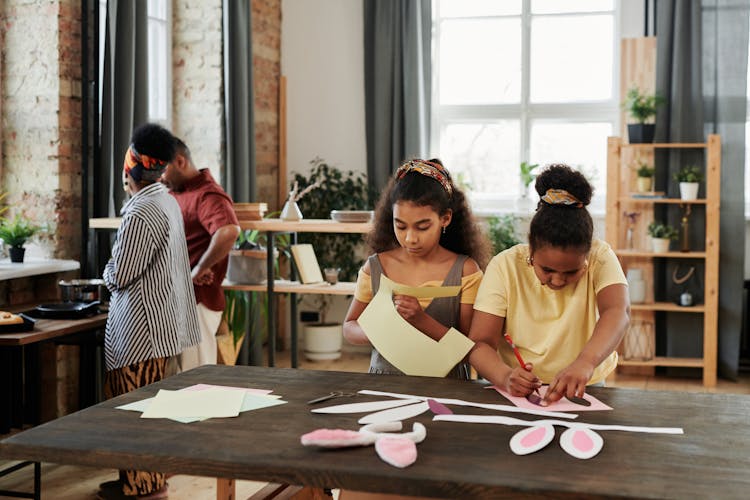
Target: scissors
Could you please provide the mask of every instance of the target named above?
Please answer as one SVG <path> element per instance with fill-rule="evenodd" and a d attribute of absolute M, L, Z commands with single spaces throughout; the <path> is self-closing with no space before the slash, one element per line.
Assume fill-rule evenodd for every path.
<path fill-rule="evenodd" d="M 328 394 L 318 398 L 313 399 L 307 402 L 307 404 L 315 404 L 339 397 L 351 397 L 357 395 L 354 393 L 349 393 L 341 391 L 333 391 Z"/>

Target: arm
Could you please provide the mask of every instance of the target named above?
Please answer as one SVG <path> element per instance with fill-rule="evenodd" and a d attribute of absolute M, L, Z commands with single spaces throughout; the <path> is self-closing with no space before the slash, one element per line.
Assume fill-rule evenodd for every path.
<path fill-rule="evenodd" d="M 125 216 L 117 233 L 117 238 L 112 250 L 112 255 L 105 268 L 103 275 L 107 288 L 111 291 L 126 288 L 141 275 L 151 263 L 155 250 L 152 236 L 152 231 L 140 218 L 133 216 Z"/>
<path fill-rule="evenodd" d="M 207 250 L 205 251 L 192 271 L 192 279 L 194 284 L 199 285 L 204 285 L 213 281 L 214 278 L 211 267 L 226 257 L 234 245 L 240 230 L 239 226 L 230 224 L 221 227 L 213 234 Z"/>
<path fill-rule="evenodd" d="M 616 348 L 622 340 L 629 322 L 630 311 L 627 288 L 624 284 L 613 284 L 602 289 L 597 295 L 597 305 L 600 316 L 595 326 L 591 337 L 579 355 L 571 364 L 556 375 L 551 383 L 545 399 L 550 402 L 555 402 L 565 396 L 575 396 L 582 397 L 587 383 L 596 367 L 606 359 Z"/>
<path fill-rule="evenodd" d="M 483 378 L 487 379 L 494 385 L 506 390 L 515 396 L 525 396 L 529 394 L 540 385 L 540 381 L 532 372 L 521 367 L 512 368 L 505 364 L 497 352 L 498 345 L 501 340 L 506 318 L 476 310 L 473 316 L 469 338 L 476 343 L 469 355 L 469 362 Z M 526 366 L 532 368 L 530 363 Z"/>
<path fill-rule="evenodd" d="M 370 345 L 369 340 L 357 320 L 369 303 L 361 302 L 357 299 L 353 299 L 348 310 L 343 326 L 343 336 L 348 342 L 354 345 Z"/>

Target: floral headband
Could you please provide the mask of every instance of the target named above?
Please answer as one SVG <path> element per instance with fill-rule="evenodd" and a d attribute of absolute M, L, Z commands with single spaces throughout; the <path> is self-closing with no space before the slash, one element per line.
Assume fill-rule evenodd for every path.
<path fill-rule="evenodd" d="M 545 194 L 541 198 L 541 200 L 550 205 L 562 205 L 573 206 L 577 208 L 581 208 L 585 205 L 581 201 L 567 191 L 562 189 L 548 189 Z"/>
<path fill-rule="evenodd" d="M 418 159 L 404 162 L 397 170 L 394 177 L 398 180 L 402 179 L 406 174 L 412 171 L 431 178 L 439 182 L 448 194 L 451 197 L 453 189 L 451 182 L 450 176 L 446 169 L 441 165 L 437 163 Z"/>
<path fill-rule="evenodd" d="M 151 181 L 157 181 L 163 172 L 169 162 L 145 155 L 138 152 L 131 143 L 126 153 L 123 167 L 126 174 L 129 174 L 137 183 L 143 179 Z"/>

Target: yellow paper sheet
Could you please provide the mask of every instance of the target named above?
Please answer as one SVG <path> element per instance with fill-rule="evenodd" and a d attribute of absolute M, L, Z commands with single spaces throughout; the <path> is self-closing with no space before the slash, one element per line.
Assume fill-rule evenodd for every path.
<path fill-rule="evenodd" d="M 459 294 L 461 287 L 459 286 L 435 286 L 415 287 L 398 284 L 391 281 L 393 293 L 411 296 L 417 298 L 433 298 L 452 297 Z"/>
<path fill-rule="evenodd" d="M 400 370 L 409 375 L 444 377 L 472 348 L 474 343 L 453 327 L 437 342 L 415 328 L 398 314 L 392 301 L 394 283 L 382 275 L 378 292 L 360 316 L 358 322 L 365 332 L 372 345 L 392 364 Z"/>
<path fill-rule="evenodd" d="M 244 400 L 245 392 L 236 390 L 212 388 L 198 391 L 176 391 L 160 390 L 147 409 L 140 418 L 174 418 L 197 417 L 212 418 L 233 417 L 238 416 Z"/>
<path fill-rule="evenodd" d="M 320 283 L 324 281 L 314 250 L 311 244 L 299 244 L 290 246 L 299 275 L 300 280 L 303 284 Z"/>

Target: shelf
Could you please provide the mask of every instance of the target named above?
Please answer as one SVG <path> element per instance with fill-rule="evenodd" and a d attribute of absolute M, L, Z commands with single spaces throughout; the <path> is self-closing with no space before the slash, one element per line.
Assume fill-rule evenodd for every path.
<path fill-rule="evenodd" d="M 652 303 L 647 303 L 631 304 L 631 311 L 660 311 L 675 312 L 698 313 L 705 313 L 705 305 L 687 306 L 680 306 L 671 302 L 656 302 Z"/>
<path fill-rule="evenodd" d="M 705 366 L 702 358 L 661 357 L 657 356 L 650 360 L 640 361 L 619 359 L 618 364 L 620 366 L 630 366 L 653 367 L 661 366 L 666 367 L 679 367 L 702 368 Z"/>
<path fill-rule="evenodd" d="M 8 260 L 0 260 L 0 281 L 19 278 L 70 271 L 75 271 L 80 269 L 80 262 L 72 260 L 46 259 L 34 258 L 27 258 L 21 263 L 13 263 Z"/>
<path fill-rule="evenodd" d="M 706 258 L 706 252 L 682 252 L 678 251 L 660 252 L 656 252 L 644 250 L 639 250 L 617 249 L 614 253 L 619 257 L 640 257 L 663 258 Z"/>
<path fill-rule="evenodd" d="M 686 149 L 705 148 L 709 145 L 706 143 L 650 143 L 634 144 L 622 143 L 621 148 L 634 149 Z"/>
<path fill-rule="evenodd" d="M 625 202 L 629 203 L 660 204 L 677 204 L 681 205 L 690 204 L 700 204 L 705 205 L 708 201 L 705 199 L 687 200 L 683 200 L 679 198 L 651 198 L 643 197 L 645 198 L 630 196 L 617 198 L 621 203 Z"/>
<path fill-rule="evenodd" d="M 311 284 L 302 284 L 298 281 L 280 280 L 275 280 L 273 289 L 274 293 L 316 294 L 349 296 L 354 294 L 356 284 L 353 282 L 339 282 L 335 285 L 331 285 L 327 283 Z M 224 290 L 250 291 L 259 292 L 267 292 L 267 285 L 264 281 L 262 284 L 253 285 L 235 284 L 226 281 L 221 285 Z"/>
<path fill-rule="evenodd" d="M 256 229 L 260 231 L 285 232 L 305 232 L 328 233 L 368 233 L 372 228 L 372 223 L 368 222 L 358 223 L 347 223 L 339 222 L 329 219 L 305 219 L 298 221 L 287 221 L 279 219 L 263 219 L 261 220 L 248 220 L 240 221 L 240 226 L 243 230 L 250 229 Z"/>

